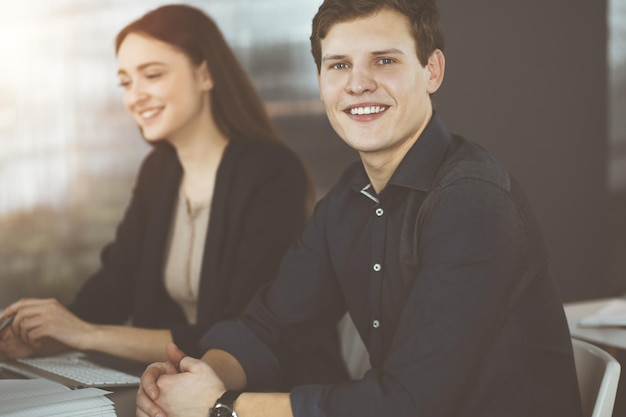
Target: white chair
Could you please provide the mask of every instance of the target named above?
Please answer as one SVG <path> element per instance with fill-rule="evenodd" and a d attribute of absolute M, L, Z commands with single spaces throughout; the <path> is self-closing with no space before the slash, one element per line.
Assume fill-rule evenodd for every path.
<path fill-rule="evenodd" d="M 614 405 L 621 368 L 619 362 L 606 352 L 600 348 L 589 343 L 576 339 L 572 339 L 573 350 L 584 417 L 611 417 Z"/>

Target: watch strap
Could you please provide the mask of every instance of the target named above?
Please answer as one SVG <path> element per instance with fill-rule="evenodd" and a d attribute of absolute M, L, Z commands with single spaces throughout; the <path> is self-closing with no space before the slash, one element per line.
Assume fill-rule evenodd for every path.
<path fill-rule="evenodd" d="M 242 391 L 227 390 L 217 401 L 217 403 L 219 403 L 227 405 L 231 407 L 231 409 L 235 401 L 242 392 Z"/>
<path fill-rule="evenodd" d="M 214 406 L 210 410 L 209 416 L 213 416 L 214 410 L 218 408 L 223 407 L 227 408 L 231 413 L 233 417 L 237 417 L 236 413 L 233 406 L 235 401 L 242 392 L 242 391 L 227 390 L 216 402 Z"/>

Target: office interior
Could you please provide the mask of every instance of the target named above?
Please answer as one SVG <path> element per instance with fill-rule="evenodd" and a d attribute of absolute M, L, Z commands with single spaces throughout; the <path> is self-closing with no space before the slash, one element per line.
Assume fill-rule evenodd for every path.
<path fill-rule="evenodd" d="M 481 0 L 477 2 L 439 1 L 447 37 L 445 82 L 434 98 L 435 107 L 450 129 L 490 150 L 521 182 L 536 212 L 549 249 L 551 273 L 564 302 L 622 295 L 626 292 L 626 60 L 626 0 L 554 1 Z M 120 27 L 149 10 L 167 2 L 154 0 L 22 0 L 18 2 L 0 1 L 0 307 L 22 296 L 53 297 L 68 302 L 79 285 L 98 267 L 100 249 L 111 238 L 128 201 L 140 162 L 149 149 L 122 104 L 112 40 Z M 359 157 L 337 138 L 327 121 L 317 91 L 316 71 L 309 49 L 310 22 L 321 0 L 198 0 L 184 2 L 202 8 L 215 19 L 260 92 L 284 139 L 301 155 L 310 168 L 318 198 L 326 192 L 348 164 Z"/>

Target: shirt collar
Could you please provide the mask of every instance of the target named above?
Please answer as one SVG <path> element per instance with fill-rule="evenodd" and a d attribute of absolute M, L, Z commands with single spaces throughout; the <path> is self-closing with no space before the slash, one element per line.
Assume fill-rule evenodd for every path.
<path fill-rule="evenodd" d="M 423 191 L 429 191 L 436 173 L 444 158 L 448 147 L 451 141 L 451 136 L 435 112 L 418 139 L 409 150 L 386 185 L 397 185 Z M 353 189 L 361 193 L 365 190 L 371 194 L 375 194 L 365 171 L 361 164 L 361 169 L 357 170 L 353 178 Z"/>

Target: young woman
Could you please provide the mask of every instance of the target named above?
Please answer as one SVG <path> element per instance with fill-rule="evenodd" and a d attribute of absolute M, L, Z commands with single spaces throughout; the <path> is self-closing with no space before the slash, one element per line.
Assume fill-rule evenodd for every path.
<path fill-rule="evenodd" d="M 239 315 L 259 287 L 275 275 L 281 256 L 303 227 L 311 198 L 310 182 L 301 161 L 279 139 L 258 95 L 214 22 L 200 10 L 185 5 L 169 5 L 153 10 L 124 28 L 115 39 L 119 79 L 124 92 L 124 103 L 153 149 L 141 166 L 132 198 L 114 240 L 102 251 L 102 268 L 85 282 L 72 304 L 66 308 L 55 300 L 23 299 L 6 308 L 1 318 L 17 312 L 10 331 L 5 331 L 0 342 L 0 351 L 10 357 L 21 357 L 43 352 L 54 344 L 81 350 L 93 350 L 145 362 L 165 360 L 165 346 L 172 340 L 189 355 L 201 356 L 198 340 L 214 322 Z M 323 361 L 334 366 L 339 358 L 331 352 Z"/>

